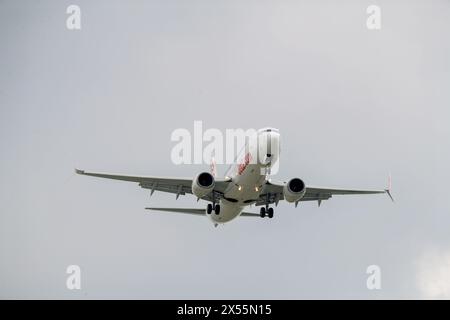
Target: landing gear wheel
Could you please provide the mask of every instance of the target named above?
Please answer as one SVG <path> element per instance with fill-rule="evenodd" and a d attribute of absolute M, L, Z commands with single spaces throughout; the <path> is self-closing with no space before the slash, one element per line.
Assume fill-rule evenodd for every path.
<path fill-rule="evenodd" d="M 215 205 L 215 209 L 214 210 L 216 215 L 219 215 L 220 213 L 220 205 L 216 204 L 218 205 Z"/>
<path fill-rule="evenodd" d="M 211 213 L 213 209 L 212 205 L 210 202 L 207 206 L 206 210 L 207 214 L 211 214 Z"/>
<path fill-rule="evenodd" d="M 261 207 L 260 210 L 260 217 L 263 218 L 265 217 L 266 213 L 266 209 L 265 207 Z"/>
<path fill-rule="evenodd" d="M 274 210 L 272 207 L 268 209 L 268 216 L 269 218 L 273 218 Z"/>

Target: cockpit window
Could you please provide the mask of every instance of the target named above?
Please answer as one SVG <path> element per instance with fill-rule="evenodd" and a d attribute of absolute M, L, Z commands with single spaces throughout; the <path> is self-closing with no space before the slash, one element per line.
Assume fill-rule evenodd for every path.
<path fill-rule="evenodd" d="M 260 132 L 279 132 L 279 130 L 275 128 L 274 128 L 266 127 L 268 128 L 263 128 L 257 131 Z"/>

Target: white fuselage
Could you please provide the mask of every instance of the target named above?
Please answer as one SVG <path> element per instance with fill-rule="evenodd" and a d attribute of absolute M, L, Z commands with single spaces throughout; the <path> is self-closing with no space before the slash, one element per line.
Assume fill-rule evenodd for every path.
<path fill-rule="evenodd" d="M 212 213 L 208 215 L 214 224 L 229 222 L 239 216 L 245 207 L 254 203 L 259 199 L 264 184 L 268 178 L 270 170 L 279 160 L 279 142 L 280 136 L 277 129 L 269 128 L 259 130 L 257 134 L 251 137 L 238 157 L 236 163 L 232 165 L 226 175 L 232 182 L 226 190 L 219 203 L 221 207 L 219 214 Z"/>

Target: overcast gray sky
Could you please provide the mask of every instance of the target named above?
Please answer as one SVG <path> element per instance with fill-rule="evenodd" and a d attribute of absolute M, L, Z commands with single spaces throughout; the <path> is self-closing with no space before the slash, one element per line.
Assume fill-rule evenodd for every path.
<path fill-rule="evenodd" d="M 0 149 L 0 298 L 435 298 L 450 298 L 450 208 L 448 198 L 450 152 L 448 146 L 450 110 L 450 2 L 446 1 L 43 1 L 0 1 Z M 278 179 L 300 177 L 308 184 L 343 187 L 383 188 L 391 171 L 395 204 L 385 196 L 334 197 L 318 208 L 316 203 L 301 203 L 298 208 L 283 202 L 277 207 L 274 219 L 240 219 L 216 228 L 205 218 L 165 213 L 148 213 L 144 206 L 204 206 L 189 195 L 175 202 L 174 195 L 156 193 L 152 198 L 135 184 L 75 176 L 74 167 L 92 170 L 163 176 L 193 176 L 208 167 L 197 165 L 175 165 L 170 162 L 171 132 L 178 128 L 193 129 L 193 120 L 202 120 L 205 128 L 258 128 L 271 125 L 280 129 L 282 154 Z M 382 30 L 371 31 L 366 28 L 366 8 L 373 3 L 381 7 Z M 66 27 L 66 7 L 72 3 L 81 6 L 81 30 L 70 31 Z M 74 264 L 81 266 L 82 290 L 66 289 L 66 266 Z M 382 290 L 366 289 L 366 267 L 375 264 L 381 267 Z"/>

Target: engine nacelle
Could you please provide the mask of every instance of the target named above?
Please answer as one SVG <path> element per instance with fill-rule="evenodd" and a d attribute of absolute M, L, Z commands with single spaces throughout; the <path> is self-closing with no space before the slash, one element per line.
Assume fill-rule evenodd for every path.
<path fill-rule="evenodd" d="M 305 195 L 306 191 L 305 183 L 300 179 L 298 178 L 293 178 L 284 186 L 283 191 L 284 197 L 286 201 L 291 202 L 295 202 L 299 200 Z"/>
<path fill-rule="evenodd" d="M 193 180 L 192 187 L 192 193 L 199 198 L 202 198 L 213 190 L 215 185 L 215 180 L 213 176 L 209 173 L 207 172 L 203 172 L 199 174 L 198 174 L 196 178 Z"/>

